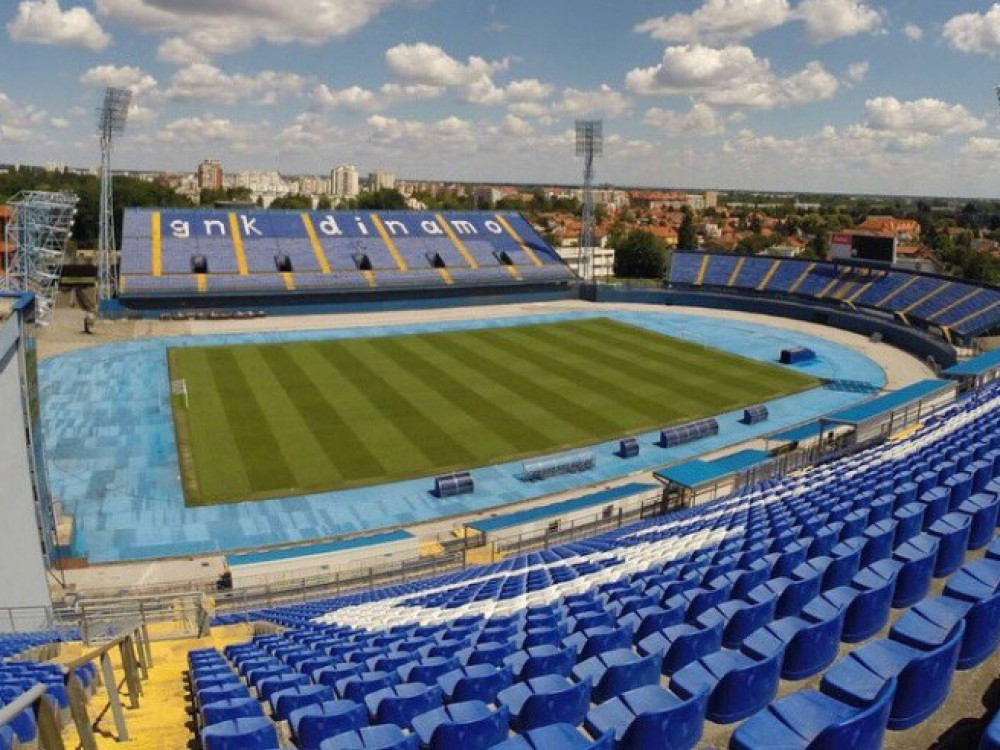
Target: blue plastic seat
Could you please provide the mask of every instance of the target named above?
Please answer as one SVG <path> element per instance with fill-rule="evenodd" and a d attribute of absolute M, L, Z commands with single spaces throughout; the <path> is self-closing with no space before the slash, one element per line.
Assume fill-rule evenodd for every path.
<path fill-rule="evenodd" d="M 512 725 L 518 732 L 554 723 L 566 723 L 575 727 L 581 724 L 590 706 L 592 682 L 589 678 L 575 683 L 559 675 L 548 675 L 513 684 L 499 692 L 497 702 L 510 709 Z"/>
<path fill-rule="evenodd" d="M 413 682 L 428 685 L 436 684 L 437 678 L 446 673 L 457 669 L 461 666 L 458 657 L 429 657 L 420 661 L 413 661 L 403 665 L 397 670 L 403 682 Z"/>
<path fill-rule="evenodd" d="M 308 684 L 291 687 L 271 694 L 269 700 L 272 707 L 272 715 L 279 721 L 288 719 L 291 712 L 298 708 L 313 704 L 321 704 L 325 702 L 334 700 L 334 693 L 332 688 L 328 686 Z"/>
<path fill-rule="evenodd" d="M 924 598 L 929 590 L 937 559 L 939 543 L 938 539 L 928 534 L 919 534 L 898 546 L 893 555 L 893 560 L 900 564 L 896 585 L 893 595 L 892 606 L 898 608 L 910 606 Z"/>
<path fill-rule="evenodd" d="M 517 679 L 522 680 L 546 674 L 560 674 L 564 676 L 569 676 L 577 656 L 576 650 L 572 647 L 560 648 L 553 646 L 539 646 L 515 652 L 504 659 L 505 664 L 511 667 Z"/>
<path fill-rule="evenodd" d="M 18 713 L 9 724 L 18 742 L 22 744 L 33 744 L 38 738 L 38 728 L 34 711 L 29 708 Z M 12 687 L 8 689 L 0 688 L 0 707 L 19 697 L 23 691 L 19 688 Z"/>
<path fill-rule="evenodd" d="M 251 697 L 247 696 L 243 698 L 232 698 L 200 706 L 203 726 L 205 726 L 233 719 L 246 717 L 263 716 L 263 712 L 260 703 Z"/>
<path fill-rule="evenodd" d="M 595 707 L 588 712 L 584 725 L 591 736 L 599 737 L 613 731 L 616 750 L 647 750 L 651 748 L 670 748 L 674 750 L 688 750 L 696 745 L 702 734 L 707 704 L 707 691 L 682 699 L 673 692 L 656 685 L 648 685 L 625 693 Z"/>
<path fill-rule="evenodd" d="M 979 549 L 986 546 L 992 539 L 996 529 L 998 513 L 1000 509 L 1000 498 L 994 495 L 985 493 L 978 493 L 972 495 L 956 508 L 957 512 L 970 516 L 971 522 L 970 534 L 967 546 L 971 550 Z"/>
<path fill-rule="evenodd" d="M 218 723 L 203 728 L 201 734 L 203 750 L 276 750 L 279 746 L 277 732 L 274 724 L 264 716 L 239 718 Z"/>
<path fill-rule="evenodd" d="M 378 724 L 392 723 L 404 728 L 410 728 L 413 717 L 439 707 L 443 705 L 443 693 L 440 687 L 411 682 L 392 686 L 365 695 L 365 702 L 373 722 Z"/>
<path fill-rule="evenodd" d="M 318 704 L 313 704 L 292 711 L 289 717 L 289 724 L 296 743 L 300 750 L 316 750 L 325 739 L 343 733 L 359 729 L 368 725 L 368 714 L 365 705 L 345 700 L 335 700 Z"/>
<path fill-rule="evenodd" d="M 727 648 L 738 648 L 745 638 L 755 631 L 773 620 L 778 599 L 775 595 L 755 602 L 749 602 L 741 600 L 730 600 L 702 613 L 697 619 L 699 625 L 706 628 L 718 623 L 723 623 L 723 646 Z"/>
<path fill-rule="evenodd" d="M 474 750 L 489 748 L 505 740 L 509 729 L 510 712 L 508 708 L 502 705 L 492 712 L 487 705 L 479 700 L 455 703 L 423 713 L 413 718 L 412 725 L 422 745 L 433 750 L 453 750 L 459 748 Z"/>
<path fill-rule="evenodd" d="M 946 595 L 930 598 L 917 604 L 897 621 L 890 632 L 890 638 L 926 650 L 937 647 L 946 639 L 959 621 L 965 621 L 965 629 L 957 663 L 957 669 L 968 669 L 978 665 L 990 656 L 1000 642 L 1000 593 L 972 602 Z"/>
<path fill-rule="evenodd" d="M 563 723 L 559 723 L 536 728 L 515 736 L 498 745 L 494 746 L 493 750 L 614 750 L 614 734 L 610 730 L 603 736 L 594 741 L 579 732 L 576 727 Z"/>
<path fill-rule="evenodd" d="M 364 727 L 336 735 L 323 741 L 319 746 L 319 750 L 418 750 L 420 745 L 418 737 L 412 733 L 408 735 L 400 728 L 393 724 Z"/>
<path fill-rule="evenodd" d="M 618 618 L 618 622 L 632 631 L 634 640 L 638 641 L 657 631 L 684 622 L 685 611 L 681 606 L 668 609 L 658 605 L 653 605 L 634 610 Z"/>
<path fill-rule="evenodd" d="M 742 650 L 760 660 L 778 649 L 783 649 L 781 676 L 789 680 L 801 680 L 818 673 L 830 665 L 838 656 L 841 635 L 846 609 L 836 607 L 820 598 L 805 606 L 800 615 L 779 619 L 752 634 L 743 642 Z"/>
<path fill-rule="evenodd" d="M 370 693 L 400 683 L 399 675 L 395 672 L 386 672 L 374 671 L 348 677 L 337 682 L 335 687 L 338 697 L 358 703 L 363 703 L 366 695 Z"/>
<path fill-rule="evenodd" d="M 239 682 L 217 685 L 206 688 L 196 693 L 196 701 L 199 706 L 217 702 L 229 699 L 237 699 L 249 697 L 250 693 L 247 687 Z"/>
<path fill-rule="evenodd" d="M 640 641 L 636 648 L 640 654 L 647 655 L 657 652 L 663 653 L 662 672 L 667 675 L 672 674 L 699 658 L 722 648 L 722 622 L 709 627 L 698 627 L 686 623 L 667 628 Z"/>
<path fill-rule="evenodd" d="M 310 684 L 310 680 L 308 676 L 294 672 L 277 676 L 262 679 L 257 685 L 258 698 L 263 701 L 270 701 L 272 695 L 278 692 L 297 686 L 305 686 Z"/>
<path fill-rule="evenodd" d="M 590 680 L 593 685 L 593 701 L 599 703 L 632 689 L 648 684 L 658 684 L 663 660 L 663 652 L 655 651 L 643 656 L 638 656 L 629 649 L 620 649 L 612 651 L 605 652 L 578 663 L 573 669 L 573 676 L 577 681 Z"/>
<path fill-rule="evenodd" d="M 756 658 L 745 653 L 726 649 L 703 657 L 681 669 L 671 677 L 670 687 L 679 695 L 688 699 L 707 691 L 709 697 L 705 716 L 716 723 L 727 724 L 742 720 L 762 708 L 776 696 L 779 685 L 783 650 L 778 643 L 772 653 Z"/>
<path fill-rule="evenodd" d="M 572 647 L 578 651 L 578 659 L 586 659 L 604 652 L 631 647 L 633 635 L 629 627 L 608 627 L 602 626 L 594 628 L 576 632 L 565 638 L 562 645 Z"/>
<path fill-rule="evenodd" d="M 819 595 L 822 582 L 822 577 L 813 570 L 808 576 L 800 579 L 785 577 L 773 578 L 751 591 L 748 597 L 751 601 L 762 602 L 772 597 L 778 596 L 774 617 L 784 617 L 798 614 L 807 602 Z"/>
<path fill-rule="evenodd" d="M 499 691 L 511 685 L 513 681 L 512 667 L 508 665 L 498 668 L 488 663 L 464 667 L 447 673 L 438 678 L 437 683 L 449 702 L 458 701 L 480 700 L 486 703 L 493 703 Z"/>
<path fill-rule="evenodd" d="M 496 666 L 502 666 L 505 658 L 517 650 L 517 645 L 513 639 L 506 642 L 493 642 L 478 644 L 471 650 L 461 652 L 457 655 L 466 665 L 483 664 L 492 664 Z M 456 667 L 452 667 L 444 671 L 450 671 Z"/>
<path fill-rule="evenodd" d="M 920 534 L 923 528 L 924 515 L 926 509 L 924 505 L 918 502 L 914 502 L 903 506 L 894 512 L 893 517 L 897 523 L 895 539 L 895 546 L 897 547 Z"/>
<path fill-rule="evenodd" d="M 863 533 L 866 543 L 861 558 L 861 566 L 866 567 L 875 562 L 886 559 L 891 555 L 894 544 L 897 522 L 888 518 L 872 524 L 867 527 Z"/>
<path fill-rule="evenodd" d="M 947 487 L 935 487 L 922 494 L 918 501 L 923 504 L 925 509 L 923 522 L 925 531 L 936 521 L 948 513 L 948 506 L 950 493 Z"/>
<path fill-rule="evenodd" d="M 898 574 L 897 564 L 889 560 L 882 560 L 860 571 L 854 578 L 851 585 L 839 587 L 825 593 L 822 598 L 832 605 L 845 610 L 844 626 L 841 635 L 841 640 L 848 643 L 860 642 L 870 637 L 879 631 L 888 620 Z"/>
<path fill-rule="evenodd" d="M 829 555 L 831 561 L 824 572 L 821 589 L 825 591 L 841 585 L 847 585 L 860 568 L 861 554 L 865 546 L 865 541 L 861 538 L 855 537 L 850 539 L 840 542 L 833 547 Z"/>
<path fill-rule="evenodd" d="M 939 549 L 934 572 L 935 577 L 945 576 L 955 571 L 964 561 L 971 529 L 971 517 L 965 514 L 957 513 L 947 513 L 929 526 L 927 532 L 939 539 Z"/>
<path fill-rule="evenodd" d="M 821 683 L 822 692 L 851 705 L 867 705 L 879 695 L 886 682 L 895 678 L 897 683 L 888 725 L 890 729 L 901 730 L 914 726 L 930 716 L 945 700 L 951 685 L 965 628 L 964 622 L 960 621 L 940 646 L 928 651 L 917 649 L 892 639 L 880 639 L 862 646 L 837 663 L 826 672 Z"/>
<path fill-rule="evenodd" d="M 896 687 L 895 679 L 890 679 L 885 682 L 873 701 L 861 706 L 850 705 L 813 690 L 801 690 L 773 702 L 762 711 L 750 718 L 733 733 L 730 743 L 731 750 L 769 750 L 780 747 L 784 750 L 810 749 L 815 750 L 838 750 L 845 747 L 854 750 L 880 750 L 883 740 Z"/>

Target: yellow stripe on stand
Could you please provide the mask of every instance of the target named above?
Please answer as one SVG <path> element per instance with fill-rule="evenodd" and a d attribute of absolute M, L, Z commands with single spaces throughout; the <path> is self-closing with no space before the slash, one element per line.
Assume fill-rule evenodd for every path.
<path fill-rule="evenodd" d="M 741 255 L 737 260 L 727 280 L 726 286 L 733 286 L 746 260 L 746 256 Z"/>
<path fill-rule="evenodd" d="M 199 293 L 203 293 L 207 291 L 207 274 L 195 274 L 196 281 L 197 285 L 197 289 Z"/>
<path fill-rule="evenodd" d="M 371 270 L 366 270 L 361 272 L 369 286 L 373 288 L 377 286 L 374 274 Z"/>
<path fill-rule="evenodd" d="M 243 276 L 248 275 L 248 270 L 242 236 L 240 231 L 236 213 L 229 213 L 229 219 L 232 242 L 236 257 L 239 275 Z"/>
<path fill-rule="evenodd" d="M 543 265 L 542 261 L 538 258 L 534 251 L 528 246 L 502 215 L 496 213 L 495 217 L 497 221 L 504 229 L 515 241 L 528 256 L 535 266 L 539 266 Z"/>
<path fill-rule="evenodd" d="M 153 212 L 151 215 L 151 234 L 152 240 L 151 244 L 152 260 L 152 276 L 158 277 L 162 275 L 162 248 L 161 225 L 161 216 L 160 212 Z"/>
<path fill-rule="evenodd" d="M 790 293 L 794 293 L 816 266 L 816 262 L 811 262 L 806 268 L 796 281 L 791 286 L 788 291 Z"/>
<path fill-rule="evenodd" d="M 772 265 L 768 270 L 761 282 L 756 289 L 759 291 L 763 291 L 775 274 L 780 265 L 781 261 L 779 258 L 773 261 Z"/>
<path fill-rule="evenodd" d="M 913 284 L 921 277 L 914 275 L 908 279 L 899 287 L 887 295 L 881 300 L 875 304 L 875 308 L 881 308 L 883 307 L 896 296 Z"/>
<path fill-rule="evenodd" d="M 324 251 L 320 243 L 310 217 L 307 213 L 302 213 L 301 218 L 313 252 L 319 265 L 322 274 L 327 274 L 331 273 L 331 267 Z"/>
<path fill-rule="evenodd" d="M 435 218 L 437 222 L 443 229 L 449 238 L 472 269 L 478 269 L 479 265 L 473 255 L 472 255 L 441 214 L 437 214 Z"/>
<path fill-rule="evenodd" d="M 395 244 L 394 241 L 385 228 L 379 216 L 371 213 L 370 217 L 381 238 L 389 250 L 400 271 L 407 271 L 408 267 Z"/>
<path fill-rule="evenodd" d="M 442 279 L 449 285 L 453 284 L 453 279 L 448 269 L 446 268 L 437 268 L 438 271 Z"/>
<path fill-rule="evenodd" d="M 288 291 L 295 291 L 296 287 L 293 276 L 292 272 L 282 272 L 282 276 L 285 286 Z"/>
<path fill-rule="evenodd" d="M 710 256 L 705 254 L 700 264 L 698 272 L 694 281 L 694 284 L 699 286 L 702 285 L 704 278 L 707 272 Z"/>

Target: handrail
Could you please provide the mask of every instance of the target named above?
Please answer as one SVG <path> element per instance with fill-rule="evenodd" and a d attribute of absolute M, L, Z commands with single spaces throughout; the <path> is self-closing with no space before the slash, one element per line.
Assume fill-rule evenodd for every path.
<path fill-rule="evenodd" d="M 116 676 L 109 653 L 114 647 L 119 649 L 123 679 L 129 701 L 129 709 L 139 708 L 139 698 L 142 693 L 141 680 L 148 678 L 148 670 L 152 665 L 150 654 L 148 632 L 144 622 L 137 621 L 123 629 L 118 635 L 62 666 L 64 682 L 69 695 L 71 712 L 83 750 L 97 750 L 94 728 L 88 709 L 86 692 L 77 673 L 79 668 L 96 660 L 100 663 L 100 677 L 107 695 L 107 705 L 110 709 L 117 733 L 118 742 L 128 742 L 129 736 L 119 692 L 120 684 Z M 104 713 L 103 707 L 97 716 Z"/>
<path fill-rule="evenodd" d="M 54 704 L 51 700 L 47 700 L 47 686 L 43 683 L 35 683 L 32 687 L 7 704 L 0 708 L 0 727 L 7 725 L 23 712 L 30 710 L 35 716 L 38 729 L 38 746 L 44 750 L 64 750 L 64 745 Z"/>

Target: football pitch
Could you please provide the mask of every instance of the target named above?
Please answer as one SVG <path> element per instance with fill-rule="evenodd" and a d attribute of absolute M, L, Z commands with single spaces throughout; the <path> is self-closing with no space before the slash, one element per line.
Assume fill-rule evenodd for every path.
<path fill-rule="evenodd" d="M 169 349 L 167 357 L 171 381 L 183 381 L 188 396 L 172 396 L 176 437 L 186 504 L 195 505 L 226 503 L 358 487 L 473 468 L 588 445 L 720 413 L 817 386 L 818 380 L 791 370 L 722 352 L 608 319 L 595 319 L 438 333 L 350 339 Z"/>

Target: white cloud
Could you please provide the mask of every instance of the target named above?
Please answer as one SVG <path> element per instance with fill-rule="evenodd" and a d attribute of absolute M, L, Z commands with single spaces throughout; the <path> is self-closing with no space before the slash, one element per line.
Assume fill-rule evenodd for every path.
<path fill-rule="evenodd" d="M 265 133 L 264 125 L 234 122 L 229 119 L 210 114 L 175 119 L 158 130 L 151 138 L 159 144 L 190 148 L 204 147 L 210 144 L 215 148 L 223 145 L 235 152 L 240 152 L 253 150 Z"/>
<path fill-rule="evenodd" d="M 401 78 L 435 86 L 458 86 L 474 84 L 485 78 L 489 78 L 493 72 L 504 70 L 508 67 L 509 60 L 489 62 L 482 58 L 473 56 L 464 64 L 449 55 L 440 47 L 421 42 L 414 44 L 401 44 L 387 50 L 384 58 L 391 71 Z"/>
<path fill-rule="evenodd" d="M 870 65 L 868 61 L 859 61 L 849 65 L 847 70 L 846 77 L 848 81 L 853 84 L 857 84 L 863 81 L 867 76 L 870 69 Z"/>
<path fill-rule="evenodd" d="M 424 101 L 441 96 L 445 88 L 423 84 L 402 85 L 395 83 L 386 83 L 375 92 L 358 86 L 353 86 L 342 89 L 333 89 L 324 84 L 316 85 L 309 94 L 314 107 L 322 110 L 342 108 L 359 111 L 380 111 L 402 101 Z"/>
<path fill-rule="evenodd" d="M 922 39 L 924 35 L 924 32 L 922 28 L 916 24 L 912 23 L 906 23 L 903 29 L 903 32 L 906 37 L 912 41 L 918 41 Z"/>
<path fill-rule="evenodd" d="M 134 96 L 140 96 L 154 92 L 158 84 L 155 78 L 138 67 L 130 66 L 101 65 L 89 69 L 81 75 L 80 82 L 87 86 L 98 87 L 118 87 L 131 89 Z"/>
<path fill-rule="evenodd" d="M 262 71 L 253 76 L 238 74 L 229 74 L 208 63 L 195 63 L 175 72 L 164 95 L 168 99 L 179 101 L 206 101 L 224 104 L 233 104 L 239 102 L 250 102 L 269 106 L 282 98 L 301 95 L 307 81 L 299 74 L 267 70 Z"/>
<path fill-rule="evenodd" d="M 723 132 L 724 128 L 724 121 L 711 106 L 703 102 L 695 102 L 688 112 L 680 112 L 653 107 L 648 110 L 644 117 L 644 122 L 660 130 L 670 133 L 691 133 L 704 136 L 713 135 Z"/>
<path fill-rule="evenodd" d="M 880 28 L 882 21 L 879 13 L 860 0 L 803 0 L 796 10 L 796 14 L 805 24 L 810 38 L 817 43 L 825 43 L 839 38 L 874 32 Z"/>
<path fill-rule="evenodd" d="M 780 78 L 771 71 L 769 60 L 757 58 L 750 48 L 738 45 L 730 45 L 720 49 L 699 45 L 682 45 L 667 48 L 660 63 L 653 67 L 633 69 L 626 76 L 626 87 L 639 94 L 670 94 L 699 93 L 709 104 L 773 108 L 829 99 L 836 93 L 839 83 L 818 61 L 811 62 L 802 70 L 786 78 Z"/>
<path fill-rule="evenodd" d="M 951 104 L 937 99 L 927 98 L 904 102 L 891 97 L 879 97 L 866 101 L 866 124 L 874 130 L 919 135 L 934 136 L 978 132 L 986 127 L 985 121 L 975 117 L 961 104 Z"/>
<path fill-rule="evenodd" d="M 157 49 L 157 59 L 163 62 L 178 65 L 187 65 L 197 62 L 205 62 L 209 59 L 202 50 L 194 46 L 182 37 L 171 37 L 160 44 Z"/>
<path fill-rule="evenodd" d="M 542 82 L 536 79 L 523 79 L 514 81 L 508 84 L 505 89 L 506 97 L 508 101 L 516 102 L 539 101 L 543 100 L 551 96 L 554 90 L 554 86 Z"/>
<path fill-rule="evenodd" d="M 69 120 L 65 118 L 61 117 L 51 117 L 50 122 L 51 126 L 58 129 L 64 129 L 69 127 Z"/>
<path fill-rule="evenodd" d="M 15 41 L 62 46 L 79 47 L 95 51 L 103 50 L 111 43 L 111 37 L 103 29 L 88 9 L 81 7 L 73 7 L 62 10 L 58 0 L 23 0 L 19 4 L 14 18 L 7 23 L 7 30 L 10 38 Z"/>
<path fill-rule="evenodd" d="M 1000 3 L 994 3 L 985 13 L 970 12 L 954 16 L 945 23 L 943 29 L 943 36 L 954 48 L 964 52 L 994 55 L 1000 53 Z"/>
<path fill-rule="evenodd" d="M 629 104 L 628 98 L 606 84 L 602 84 L 599 88 L 591 90 L 583 90 L 572 88 L 563 89 L 561 99 L 552 105 L 551 112 L 555 114 L 571 117 L 577 117 L 599 115 L 609 118 L 621 117 L 628 112 Z"/>
<path fill-rule="evenodd" d="M 668 17 L 651 18 L 637 25 L 634 31 L 650 34 L 653 38 L 669 42 L 720 41 L 735 41 L 745 39 L 784 24 L 793 16 L 788 0 L 705 0 L 703 5 L 690 14 L 676 13 Z"/>
<path fill-rule="evenodd" d="M 971 137 L 960 149 L 960 153 L 965 156 L 969 156 L 974 158 L 985 157 L 995 157 L 1000 156 L 1000 138 L 984 137 Z"/>
<path fill-rule="evenodd" d="M 47 144 L 47 140 L 38 133 L 39 127 L 46 124 L 53 125 L 48 114 L 43 110 L 33 105 L 15 101 L 0 91 L 0 144 L 6 143 L 42 142 Z"/>
<path fill-rule="evenodd" d="M 350 34 L 369 23 L 384 9 L 398 0 L 254 0 L 250 2 L 231 0 L 204 2 L 192 0 L 96 0 L 98 14 L 112 22 L 140 29 L 154 34 L 178 36 L 205 55 L 230 54 L 251 48 L 259 40 L 275 43 L 319 44 Z"/>

